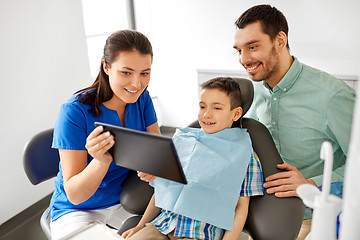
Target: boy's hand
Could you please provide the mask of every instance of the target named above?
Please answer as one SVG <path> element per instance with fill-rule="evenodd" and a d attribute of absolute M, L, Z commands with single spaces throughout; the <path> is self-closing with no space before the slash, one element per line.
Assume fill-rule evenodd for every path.
<path fill-rule="evenodd" d="M 121 236 L 126 239 L 128 239 L 137 232 L 143 228 L 142 226 L 137 226 L 135 227 L 130 229 L 124 232 Z"/>
<path fill-rule="evenodd" d="M 151 175 L 143 172 L 137 171 L 137 174 L 138 176 L 142 181 L 151 182 L 155 180 L 156 176 Z"/>

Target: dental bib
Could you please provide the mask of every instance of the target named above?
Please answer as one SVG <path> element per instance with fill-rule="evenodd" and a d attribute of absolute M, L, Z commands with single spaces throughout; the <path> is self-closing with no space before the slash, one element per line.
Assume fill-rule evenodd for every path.
<path fill-rule="evenodd" d="M 228 230 L 232 230 L 235 213 L 235 210 L 248 165 L 250 161 L 252 150 L 251 140 L 249 135 L 245 129 L 235 128 L 230 128 L 211 134 L 207 134 L 202 129 L 186 128 L 175 132 L 173 140 L 176 149 L 188 183 L 186 185 L 157 177 L 152 184 L 155 188 L 155 205 L 163 209 Z"/>

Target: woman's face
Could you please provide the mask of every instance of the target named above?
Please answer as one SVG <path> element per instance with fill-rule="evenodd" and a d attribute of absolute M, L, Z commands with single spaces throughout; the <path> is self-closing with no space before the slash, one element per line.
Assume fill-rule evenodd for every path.
<path fill-rule="evenodd" d="M 126 103 L 132 103 L 136 102 L 139 97 L 149 83 L 150 77 L 152 58 L 150 54 L 142 54 L 135 50 L 133 51 L 120 52 L 114 62 L 110 66 L 103 62 L 104 71 L 109 77 L 109 83 L 112 90 L 114 94 L 111 100 L 115 103 L 119 103 L 119 101 Z"/>

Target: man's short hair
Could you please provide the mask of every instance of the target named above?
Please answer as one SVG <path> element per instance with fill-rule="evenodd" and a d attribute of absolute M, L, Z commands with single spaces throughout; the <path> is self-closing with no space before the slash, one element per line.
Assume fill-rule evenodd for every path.
<path fill-rule="evenodd" d="M 217 89 L 223 92 L 229 97 L 231 110 L 232 110 L 237 107 L 242 107 L 242 96 L 240 87 L 237 81 L 229 77 L 223 78 L 225 77 L 218 77 L 209 80 L 205 82 L 200 85 L 202 89 Z"/>
<path fill-rule="evenodd" d="M 285 17 L 282 12 L 275 8 L 270 5 L 258 5 L 250 8 L 243 13 L 237 20 L 235 24 L 239 29 L 243 29 L 248 25 L 256 22 L 260 22 L 264 33 L 270 36 L 271 41 L 272 39 L 273 41 L 280 31 L 283 31 L 288 37 L 288 32 L 289 30 L 287 21 Z M 286 47 L 290 49 L 288 41 Z"/>

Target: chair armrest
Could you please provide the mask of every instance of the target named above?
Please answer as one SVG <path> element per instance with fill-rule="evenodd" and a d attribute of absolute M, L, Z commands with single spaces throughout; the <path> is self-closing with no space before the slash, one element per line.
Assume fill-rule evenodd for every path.
<path fill-rule="evenodd" d="M 136 172 L 131 170 L 128 176 L 124 182 L 122 191 L 120 195 L 120 202 L 125 210 L 132 214 L 142 215 L 144 212 L 154 192 L 152 187 L 148 183 L 143 181 L 138 177 Z"/>

